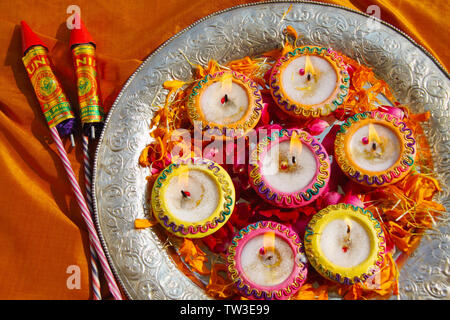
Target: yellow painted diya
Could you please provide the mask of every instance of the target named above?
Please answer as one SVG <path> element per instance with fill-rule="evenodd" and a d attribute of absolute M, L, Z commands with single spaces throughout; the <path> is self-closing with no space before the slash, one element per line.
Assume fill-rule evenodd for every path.
<path fill-rule="evenodd" d="M 342 124 L 340 129 L 337 134 L 335 142 L 335 157 L 337 162 L 344 173 L 354 181 L 367 186 L 377 187 L 394 183 L 403 178 L 410 170 L 414 164 L 416 152 L 416 143 L 411 129 L 408 128 L 405 123 L 398 118 L 390 114 L 376 111 L 357 114 L 349 118 Z"/>
<path fill-rule="evenodd" d="M 180 237 L 193 238 L 200 238 L 210 235 L 219 229 L 226 223 L 233 211 L 235 202 L 235 190 L 231 179 L 227 172 L 218 164 L 209 160 L 196 158 L 178 163 L 172 163 L 161 172 L 154 184 L 151 196 L 151 202 L 154 216 L 166 230 Z"/>
<path fill-rule="evenodd" d="M 342 58 L 334 51 L 328 48 L 315 46 L 304 46 L 296 49 L 280 58 L 274 66 L 271 73 L 270 80 L 270 90 L 275 102 L 283 111 L 292 116 L 302 118 L 326 116 L 336 110 L 346 99 L 350 82 L 350 78 L 346 70 L 346 66 Z"/>
<path fill-rule="evenodd" d="M 386 249 L 384 234 L 379 222 L 375 219 L 370 211 L 347 204 L 338 204 L 329 206 L 315 214 L 307 226 L 304 239 L 305 251 L 309 262 L 320 274 L 334 281 L 345 284 L 352 284 L 365 281 L 376 273 L 382 265 Z"/>
<path fill-rule="evenodd" d="M 189 117 L 194 126 L 199 127 L 209 135 L 213 135 L 218 138 L 235 137 L 243 136 L 256 126 L 260 118 L 262 109 L 262 98 L 256 83 L 244 75 L 233 71 L 221 71 L 216 73 L 207 75 L 194 86 L 189 96 L 187 105 Z"/>

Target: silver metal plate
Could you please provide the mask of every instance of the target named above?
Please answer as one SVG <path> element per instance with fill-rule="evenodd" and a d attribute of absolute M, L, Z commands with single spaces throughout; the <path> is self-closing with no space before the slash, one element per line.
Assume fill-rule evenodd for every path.
<path fill-rule="evenodd" d="M 95 217 L 101 240 L 114 273 L 128 297 L 132 299 L 208 299 L 204 291 L 183 274 L 172 261 L 163 234 L 158 227 L 142 230 L 134 230 L 134 219 L 148 217 L 149 209 L 145 176 L 149 174 L 148 170 L 139 166 L 138 159 L 141 151 L 150 141 L 149 126 L 154 110 L 151 103 L 162 104 L 167 93 L 162 87 L 163 81 L 171 79 L 187 80 L 192 78 L 191 66 L 181 54 L 180 50 L 194 63 L 205 65 L 211 59 L 216 59 L 221 63 L 270 50 L 281 45 L 282 31 L 287 25 L 292 25 L 302 36 L 298 43 L 331 47 L 373 67 L 378 77 L 385 80 L 390 85 L 399 101 L 409 104 L 414 112 L 430 111 L 433 117 L 425 130 L 433 149 L 435 167 L 445 189 L 436 200 L 444 204 L 448 212 L 450 202 L 447 186 L 450 176 L 449 163 L 450 145 L 449 116 L 450 81 L 448 74 L 431 55 L 402 32 L 383 22 L 378 22 L 361 13 L 337 6 L 306 2 L 295 2 L 287 17 L 280 23 L 283 13 L 289 8 L 290 2 L 266 2 L 235 7 L 206 17 L 180 32 L 151 54 L 129 79 L 118 96 L 109 114 L 96 151 L 93 184 Z M 438 223 L 437 231 L 431 232 L 423 238 L 420 246 L 403 267 L 400 276 L 400 299 L 449 299 L 449 225 L 447 213 Z"/>

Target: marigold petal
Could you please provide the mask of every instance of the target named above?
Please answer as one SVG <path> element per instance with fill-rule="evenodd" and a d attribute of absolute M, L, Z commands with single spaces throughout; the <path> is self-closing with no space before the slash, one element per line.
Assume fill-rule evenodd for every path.
<path fill-rule="evenodd" d="M 135 229 L 145 229 L 153 226 L 157 224 L 158 223 L 156 220 L 142 219 L 135 219 L 134 225 Z"/>

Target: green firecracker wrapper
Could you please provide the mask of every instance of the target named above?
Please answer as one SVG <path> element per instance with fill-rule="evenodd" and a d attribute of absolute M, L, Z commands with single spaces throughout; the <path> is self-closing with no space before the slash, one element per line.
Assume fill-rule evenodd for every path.
<path fill-rule="evenodd" d="M 72 51 L 76 77 L 77 79 L 78 97 L 79 101 L 81 121 L 83 125 L 94 123 L 103 122 L 104 118 L 104 112 L 100 102 L 100 96 L 98 82 L 98 75 L 96 58 L 95 53 L 95 47 L 91 44 L 81 44 L 73 47 Z"/>
<path fill-rule="evenodd" d="M 42 46 L 35 46 L 30 48 L 22 59 L 35 92 L 47 122 L 50 128 L 57 126 L 60 123 L 66 120 L 75 118 L 68 100 L 65 95 L 59 82 L 53 72 L 50 65 L 50 61 L 47 54 L 47 50 Z"/>

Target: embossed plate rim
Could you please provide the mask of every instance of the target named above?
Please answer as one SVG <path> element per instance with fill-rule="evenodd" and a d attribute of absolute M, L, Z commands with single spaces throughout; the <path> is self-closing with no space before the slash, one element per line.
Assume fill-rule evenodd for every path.
<path fill-rule="evenodd" d="M 329 4 L 313 1 L 264 1 L 262 2 L 248 3 L 228 8 L 211 14 L 202 18 L 176 34 L 166 41 L 151 53 L 128 79 L 123 86 L 115 100 L 106 118 L 104 129 L 108 125 L 112 115 L 118 104 L 122 96 L 140 71 L 147 65 L 152 58 L 175 39 L 179 37 L 197 25 L 205 21 L 214 17 L 233 10 L 248 7 L 253 7 L 271 4 L 289 3 L 302 4 L 311 4 L 326 7 L 332 7 L 340 9 L 363 16 L 367 18 L 372 17 L 365 13 L 342 6 L 333 4 Z M 124 293 L 129 299 L 133 299 L 123 283 L 112 260 L 101 229 L 99 220 L 97 203 L 96 188 L 98 164 L 98 157 L 100 148 L 104 139 L 105 130 L 103 130 L 100 136 L 95 152 L 93 171 L 92 193 L 94 212 L 94 220 L 97 231 L 104 250 L 113 272 Z M 450 78 L 449 74 L 436 58 L 422 46 L 418 44 L 409 36 L 402 31 L 386 22 L 375 18 L 378 21 L 383 25 L 389 27 L 397 33 L 401 35 L 413 45 L 420 49 L 440 70 L 447 78 Z"/>

